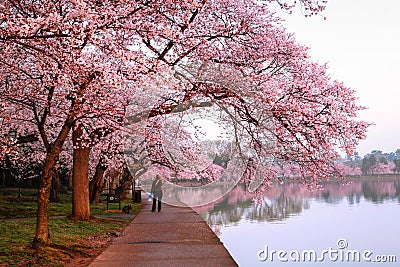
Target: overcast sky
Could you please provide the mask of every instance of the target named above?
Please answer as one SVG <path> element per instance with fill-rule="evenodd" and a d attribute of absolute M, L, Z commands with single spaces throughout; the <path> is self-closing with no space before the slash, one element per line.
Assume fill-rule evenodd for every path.
<path fill-rule="evenodd" d="M 328 63 L 329 71 L 332 78 L 342 81 L 349 87 L 356 90 L 359 104 L 369 108 L 359 113 L 359 118 L 375 124 L 369 128 L 367 140 L 362 140 L 357 150 L 363 155 L 375 149 L 391 152 L 400 147 L 400 110 L 399 106 L 400 94 L 400 8 L 400 0 L 330 0 L 324 13 L 326 20 L 321 16 L 305 18 L 298 9 L 293 15 L 283 15 L 286 21 L 283 23 L 289 32 L 294 32 L 299 43 L 309 47 L 312 58 L 320 63 Z M 282 13 L 277 14 L 282 17 Z"/>

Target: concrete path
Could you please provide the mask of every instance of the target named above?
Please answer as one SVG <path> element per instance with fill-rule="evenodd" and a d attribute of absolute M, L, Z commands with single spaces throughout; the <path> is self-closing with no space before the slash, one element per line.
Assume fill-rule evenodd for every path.
<path fill-rule="evenodd" d="M 143 206 L 141 211 L 119 237 L 100 255 L 92 262 L 91 267 L 112 267 L 147 266 L 238 266 L 218 238 L 200 216 L 190 208 L 184 208 L 171 206 L 163 204 L 161 212 L 151 212 L 151 202 L 148 201 L 146 195 L 142 194 Z"/>

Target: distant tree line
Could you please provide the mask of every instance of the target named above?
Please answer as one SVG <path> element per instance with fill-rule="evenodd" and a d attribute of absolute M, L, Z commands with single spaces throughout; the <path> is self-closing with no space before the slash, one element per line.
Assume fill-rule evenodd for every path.
<path fill-rule="evenodd" d="M 400 149 L 398 149 L 394 152 L 384 153 L 380 150 L 374 150 L 367 154 L 362 158 L 357 154 L 353 157 L 347 157 L 341 164 L 354 167 L 359 169 L 362 175 L 368 176 L 369 175 L 392 174 L 400 174 Z"/>

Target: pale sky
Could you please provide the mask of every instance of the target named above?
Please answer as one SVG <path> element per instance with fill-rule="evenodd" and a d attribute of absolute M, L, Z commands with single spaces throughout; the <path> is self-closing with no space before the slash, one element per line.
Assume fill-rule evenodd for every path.
<path fill-rule="evenodd" d="M 375 124 L 369 128 L 367 139 L 362 141 L 358 147 L 359 154 L 363 155 L 375 149 L 391 152 L 400 147 L 400 112 L 398 104 L 400 100 L 400 14 L 400 0 L 329 0 L 324 14 L 326 20 L 321 16 L 315 16 L 311 18 L 305 18 L 298 9 L 294 10 L 294 15 L 286 15 L 278 11 L 278 15 L 285 18 L 284 24 L 288 31 L 295 33 L 295 37 L 299 43 L 310 48 L 310 54 L 312 58 L 322 64 L 328 62 L 329 72 L 332 78 L 342 81 L 349 87 L 357 91 L 358 104 L 370 108 L 359 113 L 359 118 Z"/>

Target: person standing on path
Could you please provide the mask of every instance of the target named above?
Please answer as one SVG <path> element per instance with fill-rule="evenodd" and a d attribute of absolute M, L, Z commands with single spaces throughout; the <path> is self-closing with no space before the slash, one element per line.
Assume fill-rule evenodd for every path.
<path fill-rule="evenodd" d="M 161 210 L 161 201 L 163 193 L 162 190 L 162 183 L 161 176 L 157 174 L 155 179 L 152 184 L 151 192 L 153 196 L 152 212 L 154 212 L 156 208 L 156 202 L 158 202 L 158 212 L 162 211 Z"/>

